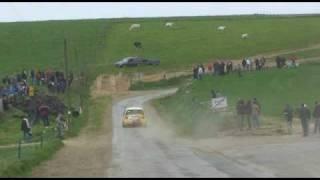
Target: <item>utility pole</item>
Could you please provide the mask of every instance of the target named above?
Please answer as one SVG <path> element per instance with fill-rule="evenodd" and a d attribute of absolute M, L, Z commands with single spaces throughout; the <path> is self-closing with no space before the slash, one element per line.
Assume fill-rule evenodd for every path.
<path fill-rule="evenodd" d="M 69 89 L 70 89 L 68 83 L 68 56 L 67 49 L 68 51 L 67 46 L 67 41 L 64 37 L 64 64 L 65 70 L 66 86 L 67 101 L 68 105 L 68 110 L 70 110 L 71 103 Z M 71 120 L 70 121 L 71 123 Z"/>
<path fill-rule="evenodd" d="M 82 113 L 83 103 L 82 97 L 82 93 L 83 89 L 82 91 L 81 87 L 84 87 L 83 79 L 82 75 L 81 71 L 82 73 L 83 68 L 81 68 L 79 63 L 78 56 L 78 52 L 76 48 L 75 49 L 75 58 L 78 70 L 79 86 L 79 107 L 80 105 L 79 110 L 80 115 Z"/>

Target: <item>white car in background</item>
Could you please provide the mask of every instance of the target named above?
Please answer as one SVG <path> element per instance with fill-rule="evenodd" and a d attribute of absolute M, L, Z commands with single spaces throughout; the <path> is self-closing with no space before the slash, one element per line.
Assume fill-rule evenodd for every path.
<path fill-rule="evenodd" d="M 139 107 L 129 107 L 125 109 L 123 116 L 122 123 L 122 127 L 146 127 L 147 123 L 147 122 L 144 116 L 144 112 L 143 108 Z"/>

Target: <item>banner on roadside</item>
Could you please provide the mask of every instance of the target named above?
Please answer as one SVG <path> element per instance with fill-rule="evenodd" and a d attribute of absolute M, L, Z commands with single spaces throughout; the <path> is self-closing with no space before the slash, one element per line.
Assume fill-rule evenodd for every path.
<path fill-rule="evenodd" d="M 212 98 L 212 108 L 215 110 L 225 110 L 228 106 L 227 101 L 227 97 L 220 97 L 216 98 Z"/>

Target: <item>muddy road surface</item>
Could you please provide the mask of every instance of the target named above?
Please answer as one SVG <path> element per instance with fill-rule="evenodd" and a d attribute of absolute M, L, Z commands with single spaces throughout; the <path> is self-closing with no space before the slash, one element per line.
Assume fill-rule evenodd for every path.
<path fill-rule="evenodd" d="M 318 152 L 320 152 L 320 135 L 312 135 L 304 139 L 298 131 L 295 135 L 274 136 L 230 136 L 214 138 L 193 140 L 179 137 L 174 132 L 171 126 L 165 121 L 161 120 L 159 115 L 155 109 L 147 101 L 174 93 L 177 89 L 172 89 L 161 91 L 150 91 L 117 101 L 113 105 L 113 120 L 112 155 L 112 159 L 107 170 L 108 177 L 320 177 L 320 157 Z M 145 110 L 145 117 L 149 120 L 147 128 L 122 128 L 121 120 L 123 111 L 126 106 L 143 106 Z"/>
<path fill-rule="evenodd" d="M 273 174 L 261 168 L 257 171 L 257 167 L 253 167 L 246 164 L 245 165 L 231 160 L 220 155 L 210 155 L 211 159 L 203 157 L 207 154 L 200 153 L 193 147 L 194 143 L 191 140 L 178 138 L 168 125 L 162 121 L 155 110 L 147 102 L 152 99 L 174 93 L 176 89 L 157 91 L 143 95 L 122 100 L 113 105 L 113 127 L 112 150 L 112 161 L 107 173 L 109 177 L 235 177 L 272 177 Z M 145 116 L 148 120 L 148 126 L 145 128 L 123 128 L 121 122 L 123 110 L 127 106 L 143 106 L 145 110 Z M 212 161 L 213 157 L 217 161 Z"/>
<path fill-rule="evenodd" d="M 203 176 L 212 177 L 226 177 L 227 175 L 220 172 L 203 160 L 194 155 L 192 151 L 188 146 L 175 142 L 174 135 L 157 120 L 153 113 L 146 109 L 145 116 L 148 120 L 148 124 L 146 128 L 123 128 L 121 122 L 123 110 L 127 106 L 143 106 L 144 103 L 152 99 L 167 95 L 175 92 L 177 90 L 173 89 L 171 90 L 161 91 L 136 97 L 129 98 L 121 101 L 113 105 L 113 128 L 112 151 L 112 159 L 111 166 L 108 170 L 109 177 L 199 177 Z"/>

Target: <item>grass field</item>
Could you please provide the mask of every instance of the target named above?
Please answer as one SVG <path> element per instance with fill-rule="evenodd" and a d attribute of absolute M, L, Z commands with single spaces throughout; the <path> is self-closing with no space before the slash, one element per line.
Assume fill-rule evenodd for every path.
<path fill-rule="evenodd" d="M 0 177 L 24 177 L 29 176 L 32 168 L 33 167 L 40 164 L 43 161 L 50 158 L 59 148 L 63 146 L 62 142 L 57 140 L 48 140 L 50 141 L 45 141 L 42 148 L 38 145 L 30 146 L 21 148 L 21 158 L 19 161 L 18 156 L 18 152 L 16 147 L 12 148 L 10 148 L 0 149 L 1 160 L 0 163 Z"/>
<path fill-rule="evenodd" d="M 299 58 L 300 59 L 315 57 L 320 57 L 320 48 L 315 48 L 317 49 L 312 49 L 299 52 L 289 53 L 285 54 L 281 54 L 282 56 L 287 57 L 295 56 Z"/>
<path fill-rule="evenodd" d="M 233 123 L 230 127 L 235 127 L 235 121 L 229 121 L 209 109 L 209 104 L 204 104 L 210 102 L 211 96 L 211 89 L 217 90 L 228 98 L 229 111 L 235 112 L 235 105 L 238 98 L 242 98 L 246 100 L 256 97 L 262 106 L 262 116 L 270 117 L 276 120 L 282 118 L 282 111 L 286 103 L 288 103 L 297 109 L 302 103 L 306 103 L 313 112 L 314 102 L 320 100 L 319 89 L 320 87 L 318 82 L 320 77 L 320 73 L 318 73 L 320 66 L 319 62 L 310 64 L 304 64 L 300 67 L 296 69 L 271 69 L 265 72 L 256 72 L 246 73 L 240 78 L 237 74 L 233 74 L 222 77 L 207 76 L 201 81 L 194 81 L 190 86 L 184 87 L 182 86 L 176 95 L 155 101 L 154 103 L 161 113 L 174 123 L 185 132 L 189 132 L 194 124 L 194 121 L 201 124 L 203 122 L 222 123 L 223 126 L 226 124 L 220 121 L 226 121 L 226 123 Z"/>
<path fill-rule="evenodd" d="M 306 47 L 320 42 L 317 38 L 320 34 L 319 30 L 319 16 L 303 17 L 233 16 L 227 17 L 168 18 L 177 24 L 172 29 L 163 27 L 166 18 L 108 20 L 103 19 L 97 20 L 55 21 L 8 23 L 0 23 L 0 30 L 1 46 L 0 50 L 1 66 L 0 77 L 8 73 L 19 72 L 24 68 L 41 68 L 52 67 L 63 68 L 63 37 L 68 38 L 68 52 L 71 70 L 78 72 L 81 68 L 89 74 L 98 74 L 102 72 L 115 72 L 119 70 L 111 66 L 115 61 L 126 56 L 140 55 L 151 58 L 160 58 L 161 66 L 154 68 L 146 68 L 130 69 L 129 72 L 136 71 L 153 71 L 161 69 L 171 69 L 183 67 L 188 67 L 193 64 L 221 58 L 236 58 L 287 49 Z M 135 22 L 140 22 L 142 29 L 135 31 L 129 31 L 128 27 Z M 140 41 L 143 45 L 143 50 L 136 50 L 133 45 L 133 41 Z M 219 24 L 227 27 L 224 32 L 220 32 L 215 29 Z M 240 39 L 241 33 L 248 33 L 250 37 L 246 40 Z M 78 61 L 75 56 L 75 49 L 78 53 Z"/>
<path fill-rule="evenodd" d="M 113 25 L 109 32 L 111 37 L 107 43 L 107 48 L 106 53 L 110 62 L 125 56 L 140 55 L 151 58 L 159 58 L 162 64 L 160 68 L 169 69 L 184 67 L 189 67 L 190 65 L 216 59 L 240 58 L 257 54 L 277 51 L 286 49 L 306 47 L 320 42 L 315 37 L 319 36 L 318 28 L 320 27 L 317 22 L 319 17 L 280 18 L 257 18 L 240 18 L 219 19 L 209 18 L 190 20 L 175 20 L 176 27 L 170 29 L 163 26 L 165 20 L 161 19 L 156 19 L 152 21 L 141 21 L 141 29 L 134 31 L 128 31 L 131 22 L 120 22 Z M 140 51 L 137 51 L 132 44 L 135 40 L 142 42 L 144 48 Z M 223 24 L 228 28 L 223 32 L 217 32 L 216 27 Z M 246 40 L 240 39 L 241 33 L 248 33 L 250 37 Z"/>
<path fill-rule="evenodd" d="M 12 115 L 21 115 L 22 113 L 15 109 L 11 109 L 10 112 L 6 113 L 3 114 L 4 117 L 1 118 L 5 119 L 1 122 L 0 123 L 0 130 L 1 128 L 0 137 L 0 145 L 5 145 L 18 143 L 16 142 L 23 138 L 23 136 L 21 130 L 20 131 L 21 124 L 21 120 L 22 119 L 13 117 Z M 42 125 L 41 119 L 39 123 L 41 125 L 36 125 L 32 130 L 33 136 L 36 138 L 40 136 L 43 130 L 45 130 L 45 129 Z M 53 122 L 53 120 L 51 117 L 50 121 Z"/>

